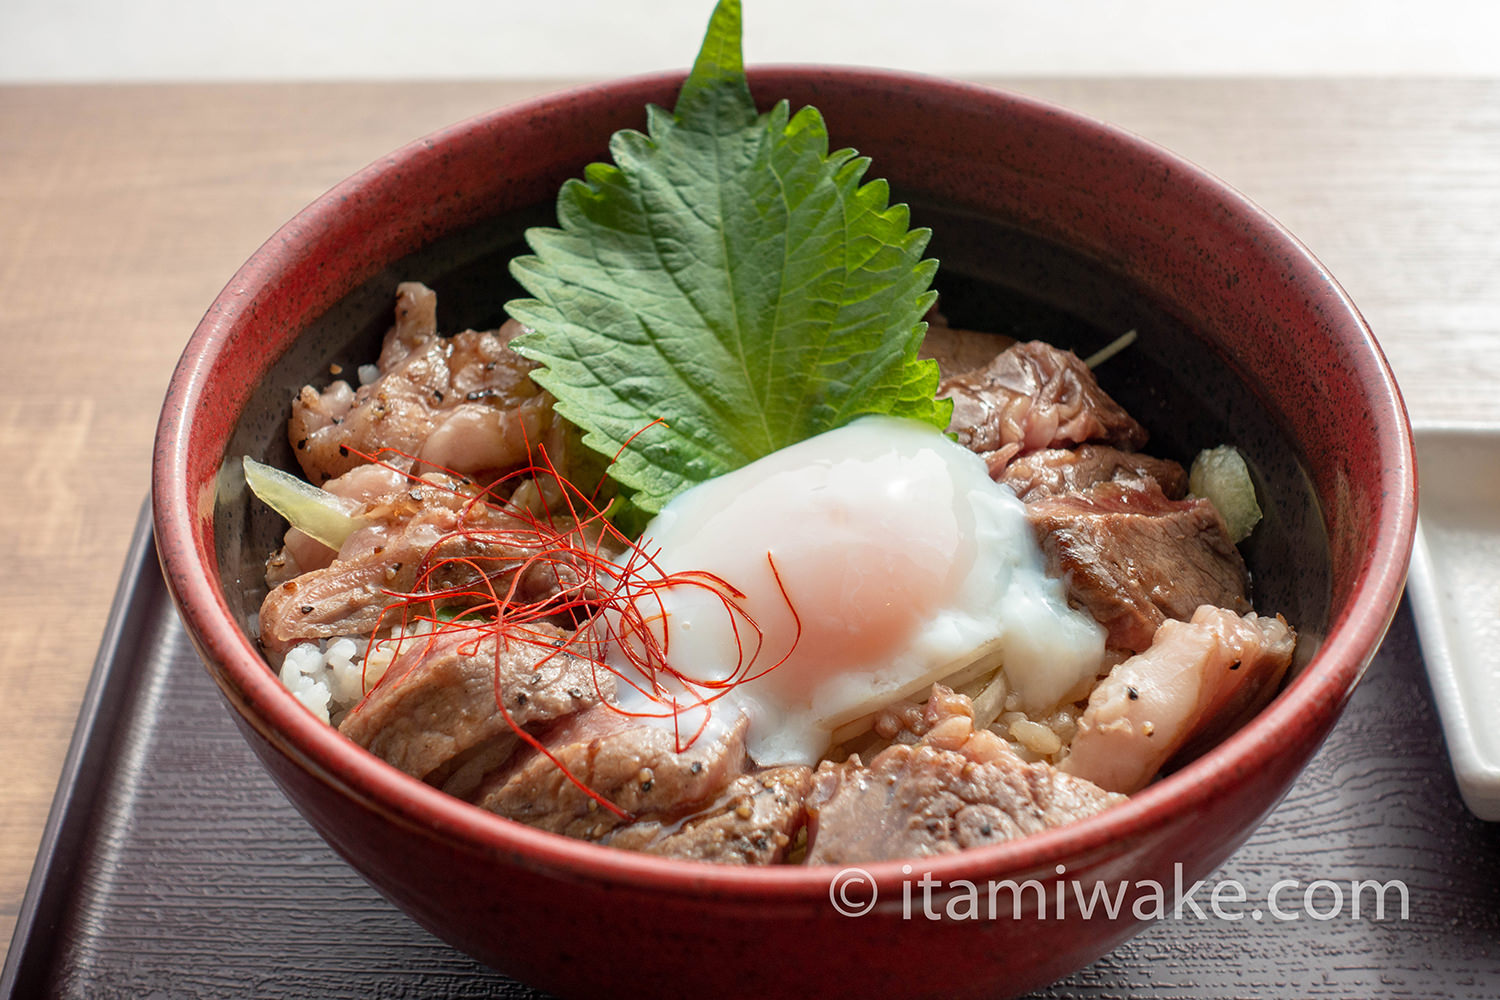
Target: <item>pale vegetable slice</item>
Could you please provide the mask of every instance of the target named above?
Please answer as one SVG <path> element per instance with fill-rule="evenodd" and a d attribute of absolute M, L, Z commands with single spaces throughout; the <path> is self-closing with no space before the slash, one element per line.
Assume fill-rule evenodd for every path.
<path fill-rule="evenodd" d="M 831 731 L 830 745 L 838 745 L 854 738 L 872 727 L 880 711 L 901 699 L 920 696 L 925 699 L 926 693 L 935 682 L 957 690 L 972 682 L 994 674 L 999 669 L 1004 637 L 995 637 L 960 657 L 947 661 L 896 687 L 875 690 L 869 697 L 852 708 L 819 720 L 819 724 Z"/>
<path fill-rule="evenodd" d="M 335 495 L 312 485 L 293 475 L 245 456 L 242 461 L 246 482 L 257 497 L 283 517 L 294 527 L 337 552 L 348 536 L 367 523 L 355 513 L 359 506 L 356 502 Z"/>
<path fill-rule="evenodd" d="M 972 699 L 974 711 L 974 725 L 976 729 L 988 727 L 1002 712 L 1009 689 L 1006 676 L 1002 670 L 997 670 Z"/>
<path fill-rule="evenodd" d="M 1090 356 L 1084 362 L 1085 366 L 1092 370 L 1110 359 L 1134 343 L 1137 338 L 1137 330 L 1131 329 Z"/>
<path fill-rule="evenodd" d="M 1209 500 L 1219 512 L 1226 524 L 1231 540 L 1237 543 L 1248 537 L 1262 516 L 1249 470 L 1242 456 L 1233 446 L 1223 445 L 1199 453 L 1192 465 L 1189 477 L 1189 489 L 1192 494 Z"/>

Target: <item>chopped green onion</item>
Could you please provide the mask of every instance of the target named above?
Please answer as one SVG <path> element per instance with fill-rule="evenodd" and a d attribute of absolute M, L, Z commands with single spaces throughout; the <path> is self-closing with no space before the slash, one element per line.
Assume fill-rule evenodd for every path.
<path fill-rule="evenodd" d="M 314 486 L 293 475 L 245 456 L 243 466 L 246 482 L 257 497 L 283 517 L 294 527 L 337 552 L 350 534 L 367 523 L 353 513 L 360 505 Z"/>
<path fill-rule="evenodd" d="M 1189 479 L 1189 488 L 1192 494 L 1209 500 L 1224 518 L 1231 540 L 1237 543 L 1248 537 L 1262 516 L 1249 470 L 1243 458 L 1233 446 L 1225 445 L 1200 452 L 1192 464 Z"/>

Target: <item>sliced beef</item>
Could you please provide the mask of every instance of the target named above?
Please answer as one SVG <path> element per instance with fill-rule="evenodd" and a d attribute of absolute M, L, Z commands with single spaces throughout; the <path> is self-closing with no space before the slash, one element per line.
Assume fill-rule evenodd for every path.
<path fill-rule="evenodd" d="M 1222 518 L 1207 499 L 1170 500 L 1152 480 L 1134 484 L 1103 482 L 1081 492 L 1045 498 L 1027 506 L 1027 513 L 1047 559 L 1049 574 L 1065 581 L 1071 602 L 1087 611 L 1108 630 L 1107 646 L 1137 652 L 1146 649 L 1163 620 L 1188 620 L 1200 605 L 1208 604 L 1242 613 L 1249 611 L 1247 571 L 1241 555 L 1228 536 Z"/>
<path fill-rule="evenodd" d="M 603 704 L 575 716 L 542 738 L 550 756 L 536 751 L 514 767 L 490 777 L 473 799 L 480 807 L 545 830 L 594 841 L 602 840 L 624 824 L 646 820 L 669 826 L 717 801 L 731 782 L 745 772 L 748 762 L 744 741 L 746 725 L 744 720 L 716 739 L 706 735 L 679 751 L 678 738 L 669 728 L 633 719 Z M 580 784 L 617 806 L 626 816 L 601 807 Z"/>
<path fill-rule="evenodd" d="M 269 652 L 282 653 L 298 642 L 347 635 L 369 635 L 381 621 L 385 609 L 413 594 L 449 594 L 444 603 L 458 607 L 487 601 L 490 585 L 503 596 L 519 571 L 516 598 L 527 602 L 578 585 L 577 575 L 567 565 L 565 553 L 543 560 L 535 557 L 556 545 L 554 536 L 539 532 L 532 522 L 494 506 L 477 502 L 473 490 L 445 477 L 431 477 L 442 482 L 405 480 L 397 492 L 371 500 L 362 511 L 369 524 L 348 538 L 336 557 L 328 564 L 281 583 L 268 594 L 260 610 L 260 641 Z"/>
<path fill-rule="evenodd" d="M 951 398 L 955 405 L 949 427 L 960 443 L 985 457 L 993 477 L 998 475 L 1015 455 L 1044 448 L 1067 447 L 1088 441 L 1104 442 L 1126 450 L 1137 450 L 1146 442 L 1147 432 L 1100 388 L 1091 371 L 1075 354 L 1035 341 L 1015 344 L 982 367 L 941 380 L 937 396 Z"/>
<path fill-rule="evenodd" d="M 717 802 L 674 825 L 647 820 L 620 827 L 605 840 L 611 846 L 691 860 L 735 864 L 770 864 L 780 862 L 805 820 L 805 798 L 812 781 L 812 769 L 802 765 L 785 765 L 745 774 L 733 780 Z"/>
<path fill-rule="evenodd" d="M 897 744 L 884 749 L 865 766 L 857 755 L 839 764 L 824 762 L 816 772 L 808 799 L 808 863 L 853 864 L 906 857 L 924 857 L 1005 841 L 1074 821 L 1126 799 L 1121 795 L 1105 792 L 1088 781 L 1061 772 L 1047 763 L 1023 763 L 993 732 L 973 729 L 972 704 L 937 684 L 926 714 L 927 731 L 915 745 Z"/>
<path fill-rule="evenodd" d="M 1291 661 L 1296 636 L 1284 620 L 1202 606 L 1188 622 L 1169 621 L 1161 626 L 1148 650 L 1121 663 L 1093 691 L 1061 769 L 1114 791 L 1130 793 L 1146 785 L 1173 756 L 1195 756 L 1244 723 L 1273 697 Z"/>
<path fill-rule="evenodd" d="M 458 628 L 406 639 L 378 685 L 346 716 L 339 728 L 349 738 L 401 770 L 462 795 L 468 782 L 477 783 L 477 775 L 508 758 L 520 741 L 516 728 L 533 730 L 598 703 L 614 691 L 614 676 L 566 650 L 567 632 L 537 624 L 509 638 L 490 628 L 474 631 Z M 502 702 L 510 718 L 498 707 Z"/>
<path fill-rule="evenodd" d="M 810 845 L 807 863 L 849 864 L 909 857 L 925 857 L 1014 839 L 1090 816 L 1125 798 L 1107 793 L 1088 782 L 1060 772 L 1045 763 L 1027 764 L 1018 758 L 1002 763 L 977 764 L 958 753 L 927 746 L 896 745 L 878 754 L 867 768 L 855 756 L 841 764 L 823 764 L 816 774 L 808 800 Z"/>
<path fill-rule="evenodd" d="M 375 381 L 355 387 L 340 379 L 321 391 L 307 385 L 294 401 L 287 435 L 308 480 L 318 486 L 365 461 L 363 457 L 386 447 L 460 473 L 507 470 L 525 464 L 532 449 L 554 436 L 552 401 L 528 376 L 535 366 L 510 349 L 509 343 L 523 328 L 512 320 L 494 332 L 465 331 L 449 338 L 437 334 L 435 293 L 417 282 L 398 285 L 395 324 L 384 340 Z"/>
<path fill-rule="evenodd" d="M 1181 499 L 1187 493 L 1188 475 L 1179 463 L 1135 452 L 1128 452 L 1105 445 L 1083 444 L 1071 449 L 1049 448 L 1015 457 L 1002 471 L 999 480 L 1008 486 L 1025 502 L 1030 503 L 1048 497 L 1083 491 L 1098 483 L 1112 481 L 1135 485 L 1149 479 L 1157 483 L 1168 498 Z"/>

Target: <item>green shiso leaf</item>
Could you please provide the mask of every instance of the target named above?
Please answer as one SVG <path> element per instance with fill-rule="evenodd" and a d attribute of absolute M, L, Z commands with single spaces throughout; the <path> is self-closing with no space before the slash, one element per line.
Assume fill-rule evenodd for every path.
<path fill-rule="evenodd" d="M 612 164 L 594 163 L 559 191 L 557 228 L 532 228 L 526 236 L 533 253 L 512 261 L 511 272 L 532 297 L 510 302 L 509 314 L 534 330 L 514 341 L 515 350 L 542 365 L 532 376 L 557 398 L 557 411 L 583 429 L 586 445 L 615 460 L 610 472 L 641 511 L 652 513 L 685 488 L 865 414 L 892 414 L 946 427 L 951 403 L 936 400 L 937 365 L 917 358 L 937 262 L 922 257 L 930 231 L 910 228 L 907 207 L 891 204 L 885 181 L 862 182 L 870 161 L 847 149 L 829 153 L 827 128 L 816 108 L 790 114 L 786 100 L 761 115 L 752 100 L 743 66 L 739 1 L 721 0 L 673 112 L 648 107 L 646 133 L 622 130 L 611 137 Z"/>

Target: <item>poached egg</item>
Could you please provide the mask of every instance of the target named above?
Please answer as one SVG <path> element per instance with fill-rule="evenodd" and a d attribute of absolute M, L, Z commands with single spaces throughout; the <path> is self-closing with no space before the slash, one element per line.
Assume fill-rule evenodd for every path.
<path fill-rule="evenodd" d="M 1104 630 L 1087 613 L 1069 607 L 1061 582 L 1046 576 L 1043 557 L 1021 504 L 1008 488 L 991 480 L 983 460 L 931 426 L 898 418 L 869 416 L 776 452 L 737 470 L 694 486 L 671 501 L 646 527 L 639 544 L 661 575 L 695 574 L 699 583 L 670 583 L 636 599 L 636 608 L 672 673 L 644 677 L 621 686 L 625 708 L 656 716 L 683 733 L 720 731 L 747 716 L 747 746 L 756 764 L 813 763 L 829 748 L 836 731 L 898 699 L 924 694 L 933 682 L 963 683 L 1003 666 L 1009 686 L 1027 711 L 1044 711 L 1097 672 L 1104 652 Z M 703 694 L 722 694 L 705 706 Z"/>

